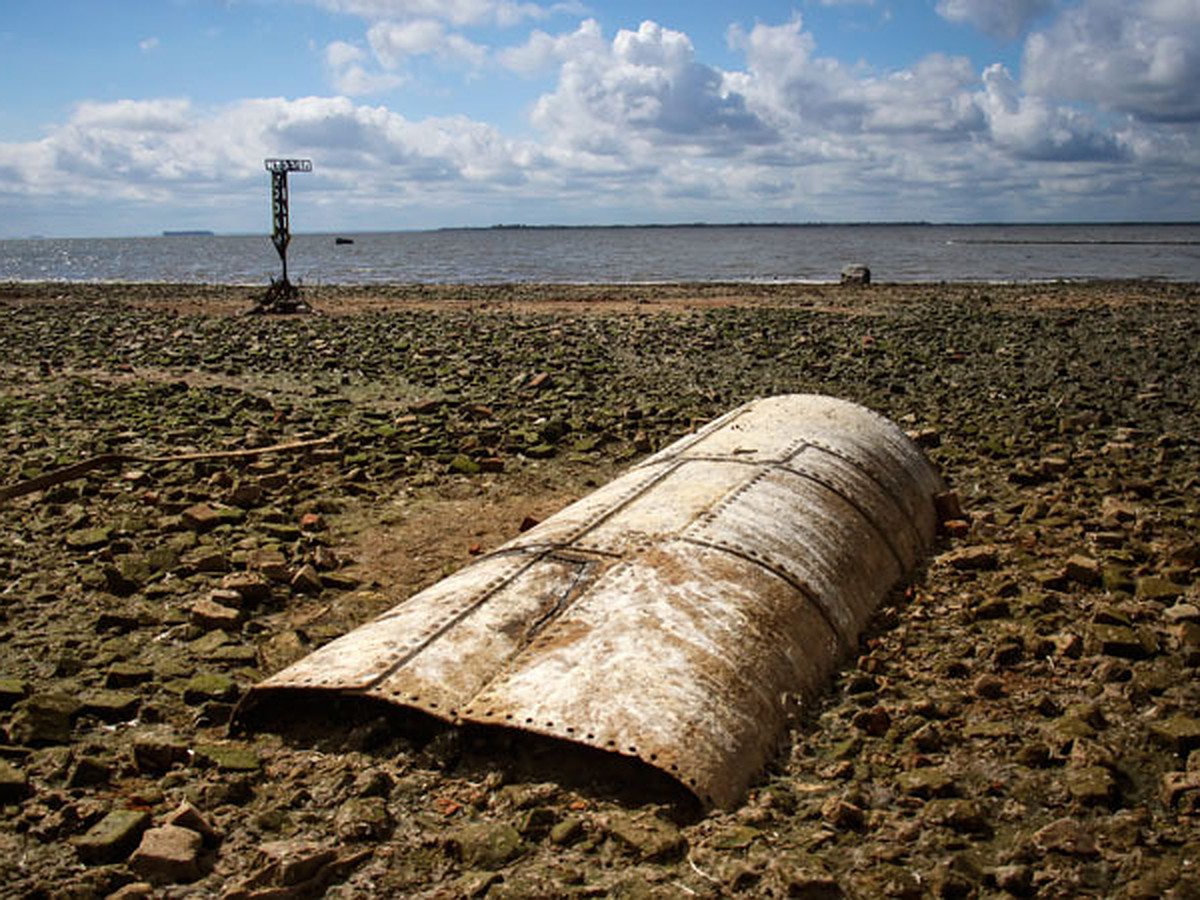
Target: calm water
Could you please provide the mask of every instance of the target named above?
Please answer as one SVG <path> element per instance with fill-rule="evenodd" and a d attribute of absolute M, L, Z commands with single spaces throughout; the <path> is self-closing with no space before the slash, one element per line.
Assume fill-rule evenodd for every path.
<path fill-rule="evenodd" d="M 833 225 L 728 227 L 481 229 L 345 234 L 355 242 L 338 246 L 333 235 L 294 236 L 288 255 L 290 280 L 306 284 L 404 283 L 750 281 L 835 282 L 844 264 L 863 261 L 882 282 L 997 281 L 1148 278 L 1175 281 L 1200 281 L 1200 225 L 1076 225 L 1030 226 Z M 264 283 L 279 271 L 278 259 L 267 234 L 248 236 L 170 236 L 150 238 L 0 241 L 0 280 L 136 281 Z"/>

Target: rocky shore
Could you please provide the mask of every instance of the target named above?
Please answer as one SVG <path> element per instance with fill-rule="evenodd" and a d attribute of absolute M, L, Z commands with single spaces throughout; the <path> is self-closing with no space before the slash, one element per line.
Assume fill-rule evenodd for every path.
<path fill-rule="evenodd" d="M 381 287 L 312 290 L 313 317 L 249 317 L 252 289 L 166 285 L 0 285 L 0 686 L 0 897 L 725 897 L 1197 897 L 1200 882 L 1200 285 L 1118 283 L 1027 285 L 765 285 Z M 228 718 L 247 687 L 605 482 L 624 466 L 753 396 L 785 392 L 823 392 L 863 403 L 899 422 L 923 444 L 956 491 L 964 511 L 912 585 L 897 589 L 821 700 L 795 722 L 791 740 L 739 810 L 705 813 L 675 794 L 449 730 L 410 732 L 389 716 L 297 708 L 297 728 L 230 735 Z"/>

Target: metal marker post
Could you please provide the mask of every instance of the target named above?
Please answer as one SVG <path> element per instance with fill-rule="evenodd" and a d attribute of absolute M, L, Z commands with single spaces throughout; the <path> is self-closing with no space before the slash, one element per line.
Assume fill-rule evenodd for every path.
<path fill-rule="evenodd" d="M 281 259 L 282 275 L 278 281 L 272 279 L 272 285 L 260 306 L 260 310 L 289 312 L 305 307 L 298 298 L 299 290 L 289 282 L 287 271 L 287 248 L 290 241 L 288 181 L 287 175 L 289 171 L 312 172 L 312 161 L 307 159 L 265 159 L 265 167 L 271 174 L 272 224 L 272 241 Z"/>

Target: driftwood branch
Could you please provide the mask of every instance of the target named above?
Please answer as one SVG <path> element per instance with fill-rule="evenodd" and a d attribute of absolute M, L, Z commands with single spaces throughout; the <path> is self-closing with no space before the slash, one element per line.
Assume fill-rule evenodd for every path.
<path fill-rule="evenodd" d="M 114 453 L 102 454 L 6 487 L 0 487 L 0 503 L 10 499 L 43 490 L 51 486 L 79 478 L 91 471 L 105 467 L 129 463 L 160 464 L 254 457 L 271 453 L 291 452 L 334 443 L 339 437 L 335 434 L 323 438 L 285 443 L 250 449 L 205 452 L 160 456 L 142 456 L 134 454 Z"/>

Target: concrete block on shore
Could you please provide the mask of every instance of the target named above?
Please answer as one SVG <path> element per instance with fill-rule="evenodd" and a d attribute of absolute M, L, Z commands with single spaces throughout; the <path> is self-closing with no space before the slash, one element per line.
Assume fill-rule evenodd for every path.
<path fill-rule="evenodd" d="M 840 282 L 844 285 L 868 285 L 871 281 L 871 273 L 869 267 L 861 263 L 851 263 L 843 267 L 840 274 Z"/>

